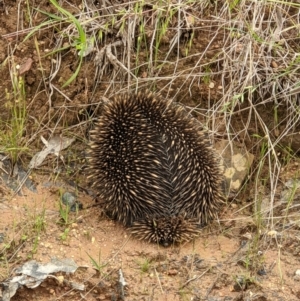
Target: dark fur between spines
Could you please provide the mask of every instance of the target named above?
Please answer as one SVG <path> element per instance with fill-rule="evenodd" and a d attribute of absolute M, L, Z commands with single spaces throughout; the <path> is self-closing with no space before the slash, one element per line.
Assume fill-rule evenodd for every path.
<path fill-rule="evenodd" d="M 132 226 L 132 232 L 139 238 L 164 244 L 163 239 L 157 237 L 157 233 L 163 233 L 165 226 L 167 233 L 171 233 L 168 239 L 168 244 L 173 241 L 187 240 L 194 237 L 199 231 L 199 226 L 216 217 L 221 202 L 219 165 L 208 140 L 199 123 L 186 112 L 183 108 L 150 93 L 140 93 L 126 96 L 118 96 L 103 106 L 103 111 L 96 124 L 91 136 L 89 159 L 90 163 L 90 178 L 104 203 L 104 209 L 113 218 L 128 226 Z"/>

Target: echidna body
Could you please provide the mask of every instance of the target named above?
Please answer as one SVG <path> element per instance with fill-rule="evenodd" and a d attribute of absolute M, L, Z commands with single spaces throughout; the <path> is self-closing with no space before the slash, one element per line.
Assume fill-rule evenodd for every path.
<path fill-rule="evenodd" d="M 199 231 L 198 226 L 205 224 L 211 219 L 216 217 L 221 200 L 219 167 L 210 143 L 203 132 L 200 124 L 185 111 L 183 107 L 174 104 L 150 93 L 141 93 L 125 96 L 118 96 L 104 105 L 103 110 L 91 135 L 90 151 L 89 158 L 93 183 L 104 203 L 104 209 L 115 219 L 128 226 L 132 226 L 133 232 L 140 238 L 144 238 L 150 241 L 164 244 L 168 244 L 194 237 Z"/>

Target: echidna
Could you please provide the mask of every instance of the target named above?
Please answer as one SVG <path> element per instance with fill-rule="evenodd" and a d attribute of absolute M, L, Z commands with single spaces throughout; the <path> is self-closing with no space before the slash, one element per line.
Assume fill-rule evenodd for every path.
<path fill-rule="evenodd" d="M 104 210 L 113 218 L 132 228 L 132 232 L 139 238 L 165 245 L 189 240 L 199 233 L 200 227 L 216 216 L 221 202 L 219 165 L 209 141 L 199 122 L 189 115 L 182 107 L 149 92 L 119 96 L 104 104 L 102 113 L 96 123 L 95 128 L 91 133 L 91 137 L 89 157 L 91 178 L 100 198 L 104 201 Z"/>

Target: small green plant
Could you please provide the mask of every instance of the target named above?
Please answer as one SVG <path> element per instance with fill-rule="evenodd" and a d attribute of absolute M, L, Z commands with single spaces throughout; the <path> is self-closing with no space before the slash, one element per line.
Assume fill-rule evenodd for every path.
<path fill-rule="evenodd" d="M 71 77 L 63 84 L 63 88 L 64 87 L 68 86 L 71 82 L 75 80 L 78 75 L 79 71 L 80 71 L 83 60 L 83 58 L 88 50 L 89 49 L 93 47 L 94 42 L 94 38 L 92 38 L 88 39 L 84 30 L 79 20 L 69 12 L 61 7 L 57 2 L 56 0 L 50 0 L 51 4 L 62 14 L 66 17 L 66 21 L 74 25 L 74 26 L 77 30 L 78 34 L 78 36 L 73 36 L 71 35 L 69 36 L 72 41 L 71 46 L 75 47 L 76 51 L 78 49 L 79 63 L 75 71 Z"/>
<path fill-rule="evenodd" d="M 154 49 L 154 64 L 156 68 L 160 51 L 160 47 L 164 38 L 168 31 L 172 20 L 174 16 L 178 11 L 179 8 L 177 6 L 173 6 L 169 5 L 165 7 L 160 1 L 155 7 L 154 5 L 154 10 L 156 14 L 155 33 L 156 34 L 155 38 Z M 160 68 L 162 67 L 161 65 Z"/>
<path fill-rule="evenodd" d="M 252 273 L 252 272 L 256 273 L 260 270 L 261 270 L 264 265 L 264 257 L 260 251 L 259 245 L 260 239 L 260 234 L 258 229 L 253 235 L 253 239 L 249 242 L 248 249 L 246 255 L 243 259 L 241 259 L 239 263 L 244 267 L 248 273 Z"/>
<path fill-rule="evenodd" d="M 140 58 L 140 54 L 142 54 L 142 49 L 145 48 L 145 51 L 146 59 L 148 59 L 148 52 L 147 41 L 145 23 L 143 20 L 143 7 L 144 3 L 142 2 L 137 2 L 134 7 L 134 13 L 140 20 L 140 24 L 138 28 L 137 40 L 136 45 L 136 54 L 137 52 L 135 64 L 136 66 L 135 71 L 135 75 L 137 76 L 139 72 Z M 145 59 L 144 57 L 143 60 Z"/>
<path fill-rule="evenodd" d="M 70 222 L 71 224 L 69 215 L 70 211 L 70 207 L 68 205 L 64 205 L 60 199 L 59 204 L 59 213 L 60 219 L 59 223 L 66 226 L 70 224 Z"/>
<path fill-rule="evenodd" d="M 29 254 L 28 255 L 29 258 L 32 258 L 35 253 L 37 252 L 42 232 L 45 231 L 46 224 L 45 217 L 45 210 L 43 207 L 42 211 L 37 213 L 35 209 L 30 208 L 26 208 L 26 210 L 28 214 L 26 221 L 27 219 L 27 221 L 24 227 L 22 227 L 21 240 L 22 243 L 30 244 L 31 246 L 31 250 Z"/>
<path fill-rule="evenodd" d="M 4 279 L 8 278 L 10 276 L 11 266 L 14 262 L 14 259 L 18 253 L 19 249 L 20 251 L 20 246 L 23 242 L 22 237 L 18 237 L 17 223 L 13 220 L 12 224 L 10 226 L 11 233 L 13 233 L 13 235 L 9 236 L 7 236 L 3 234 L 1 238 L 0 251 L 0 282 Z"/>
<path fill-rule="evenodd" d="M 10 244 L 5 244 L 2 247 L 1 251 L 0 249 L 0 281 L 1 281 L 8 278 L 10 275 L 10 267 L 8 257 L 7 250 L 9 250 L 10 246 Z"/>
<path fill-rule="evenodd" d="M 233 10 L 239 5 L 241 1 L 239 0 L 228 0 L 230 10 L 232 11 Z"/>
<path fill-rule="evenodd" d="M 42 213 L 36 216 L 33 225 L 33 231 L 34 235 L 33 240 L 33 245 L 32 252 L 34 255 L 37 251 L 37 250 L 39 243 L 41 233 L 45 230 L 45 224 L 46 226 L 45 219 L 45 210 L 43 210 Z"/>
<path fill-rule="evenodd" d="M 188 55 L 192 47 L 193 42 L 194 38 L 194 32 L 193 30 L 185 46 L 185 56 L 189 56 Z"/>
<path fill-rule="evenodd" d="M 33 22 L 32 16 L 33 16 L 31 7 L 30 6 L 30 2 L 27 0 L 25 1 L 26 5 L 26 9 L 24 11 L 25 18 L 26 22 L 28 22 L 29 27 L 33 27 L 33 23 L 32 20 Z"/>
<path fill-rule="evenodd" d="M 207 86 L 210 83 L 211 79 L 212 71 L 209 65 L 206 65 L 205 68 L 205 75 L 203 77 L 203 81 Z"/>
<path fill-rule="evenodd" d="M 285 225 L 288 219 L 288 217 L 289 211 L 294 201 L 296 192 L 297 192 L 299 187 L 298 184 L 298 174 L 295 176 L 297 176 L 295 180 L 293 182 L 293 186 L 290 188 L 288 197 L 287 198 L 287 203 L 285 209 L 285 213 L 283 223 L 283 225 Z"/>
<path fill-rule="evenodd" d="M 66 241 L 68 237 L 70 229 L 70 227 L 69 229 L 68 227 L 64 229 L 63 233 L 60 234 L 60 238 L 62 241 Z"/>
<path fill-rule="evenodd" d="M 237 291 L 242 291 L 246 290 L 249 285 L 251 284 L 255 284 L 256 282 L 254 278 L 247 274 L 241 274 L 243 275 L 238 275 L 234 277 L 234 283 L 235 281 L 234 288 Z"/>
<path fill-rule="evenodd" d="M 61 225 L 63 229 L 63 231 L 60 235 L 60 239 L 64 241 L 66 241 L 68 237 L 70 231 L 70 227 L 69 227 L 74 221 L 74 219 L 71 219 L 70 214 L 71 209 L 69 205 L 68 204 L 64 204 L 62 200 L 63 192 L 61 189 L 59 192 L 60 197 L 59 198 L 59 215 L 60 217 L 57 223 Z"/>
<path fill-rule="evenodd" d="M 7 88 L 5 91 L 5 107 L 9 115 L 7 121 L 0 121 L 0 151 L 8 154 L 11 160 L 13 165 L 16 163 L 21 153 L 27 151 L 26 142 L 23 136 L 25 132 L 26 126 L 27 117 L 26 102 L 26 96 L 25 85 L 23 77 L 19 75 L 18 69 L 19 67 L 14 60 L 12 55 L 8 60 L 9 65 L 10 79 L 12 87 L 10 92 Z"/>
<path fill-rule="evenodd" d="M 243 87 L 243 91 L 240 93 L 236 93 L 236 94 L 232 96 L 231 100 L 224 104 L 223 111 L 233 113 L 236 108 L 236 106 L 243 104 L 247 98 L 248 98 L 253 95 L 253 94 L 256 90 L 256 87 L 250 86 L 246 86 L 248 87 Z"/>
<path fill-rule="evenodd" d="M 289 164 L 294 157 L 295 153 L 293 149 L 289 146 L 285 145 L 279 145 L 280 150 L 281 154 L 280 154 L 283 166 Z"/>
<path fill-rule="evenodd" d="M 147 258 L 144 258 L 144 260 L 138 263 L 142 272 L 145 273 L 149 272 L 150 266 L 151 261 Z"/>
<path fill-rule="evenodd" d="M 45 215 L 45 211 L 44 207 L 40 212 L 37 213 L 35 208 L 29 208 L 25 207 L 27 213 L 26 216 L 26 221 L 24 224 L 23 222 L 16 224 L 14 223 L 12 227 L 12 231 L 14 234 L 14 240 L 9 241 L 5 243 L 4 247 L 0 252 L 0 261 L 2 260 L 1 256 L 11 256 L 10 260 L 17 255 L 21 245 L 26 245 L 29 250 L 27 254 L 27 258 L 32 258 L 37 252 L 40 241 L 41 236 L 46 227 Z M 13 254 L 12 256 L 9 254 Z"/>
<path fill-rule="evenodd" d="M 98 260 L 94 259 L 92 256 L 87 253 L 87 254 L 90 259 L 93 266 L 99 273 L 100 275 L 102 272 L 103 268 L 107 266 L 107 263 L 102 264 L 101 261 L 101 250 L 99 250 Z"/>

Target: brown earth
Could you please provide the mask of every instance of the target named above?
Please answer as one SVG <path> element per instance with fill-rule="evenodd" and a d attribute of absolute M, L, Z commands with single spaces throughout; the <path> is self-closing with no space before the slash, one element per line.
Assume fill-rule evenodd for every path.
<path fill-rule="evenodd" d="M 60 284 L 50 278 L 36 289 L 21 289 L 13 300 L 105 300 L 177 300 L 297 300 L 299 295 L 298 282 L 293 272 L 299 263 L 299 242 L 293 234 L 285 235 L 281 242 L 271 235 L 267 236 L 254 248 L 253 220 L 235 213 L 238 205 L 232 204 L 223 215 L 227 219 L 219 225 L 214 225 L 204 230 L 199 238 L 183 245 L 166 248 L 136 240 L 121 226 L 101 215 L 100 209 L 92 208 L 81 210 L 77 213 L 70 213 L 70 221 L 68 225 L 60 224 L 59 205 L 59 195 L 56 190 L 38 186 L 38 193 L 33 193 L 26 190 L 23 196 L 17 196 L 1 203 L 1 217 L 0 229 L 5 235 L 6 241 L 14 242 L 17 246 L 17 252 L 13 254 L 8 253 L 11 258 L 9 263 L 2 262 L 1 275 L 5 276 L 5 267 L 10 269 L 8 275 L 13 275 L 12 269 L 33 258 L 39 262 L 48 263 L 52 257 L 63 258 L 72 258 L 80 268 L 72 275 L 64 275 L 64 282 Z M 33 253 L 33 239 L 27 231 L 34 231 L 33 221 L 44 213 L 45 229 L 38 234 L 38 244 L 37 251 Z M 120 292 L 118 282 L 120 268 L 127 283 L 123 296 Z M 80 293 L 71 289 L 69 281 L 85 284 L 85 291 Z M 80 193 L 79 199 L 86 209 L 93 204 L 92 199 Z M 104 266 L 99 274 L 92 266 L 91 258 Z M 28 240 L 21 236 L 28 235 Z M 68 234 L 63 238 L 67 228 Z M 235 219 L 228 220 L 231 215 Z M 260 252 L 258 259 L 256 252 Z"/>
<path fill-rule="evenodd" d="M 33 155 L 43 146 L 39 139 L 42 134 L 47 140 L 53 132 L 65 135 L 71 133 L 78 138 L 70 150 L 63 151 L 64 162 L 54 156 L 50 157 L 39 171 L 31 174 L 31 179 L 37 186 L 36 194 L 23 187 L 21 195 L 14 195 L 5 184 L 1 183 L 0 217 L 0 233 L 5 238 L 0 243 L 0 281 L 7 280 L 14 276 L 14 268 L 32 259 L 45 263 L 50 261 L 51 257 L 72 258 L 80 268 L 73 274 L 68 275 L 61 273 L 65 279 L 61 284 L 50 277 L 36 289 L 20 288 L 13 300 L 216 300 L 300 300 L 299 277 L 295 276 L 295 271 L 300 268 L 299 256 L 300 250 L 299 232 L 284 230 L 279 237 L 258 228 L 251 214 L 251 205 L 246 194 L 228 203 L 220 214 L 220 223 L 216 222 L 204 229 L 200 237 L 191 242 L 167 248 L 135 240 L 124 227 L 105 217 L 88 194 L 79 190 L 78 197 L 84 208 L 76 213 L 69 213 L 69 222 L 63 223 L 59 211 L 61 191 L 78 191 L 77 185 L 88 189 L 89 185 L 85 180 L 85 173 L 82 169 L 87 141 L 88 120 L 86 111 L 94 110 L 110 84 L 109 77 L 97 85 L 95 81 L 95 69 L 93 59 L 86 57 L 77 79 L 66 88 L 50 91 L 47 78 L 51 72 L 53 58 L 46 56 L 55 46 L 55 36 L 53 28 L 41 30 L 25 42 L 23 40 L 27 33 L 20 30 L 39 25 L 45 18 L 43 14 L 34 11 L 34 24 L 29 24 L 26 18 L 26 2 L 0 1 L 0 64 L 0 103 L 4 109 L 6 103 L 5 92 L 12 90 L 9 68 L 14 63 L 25 69 L 23 76 L 26 84 L 27 108 L 29 116 L 26 129 L 26 137 L 32 138 L 27 151 L 21 158 L 25 167 Z M 218 98 L 220 84 L 215 76 L 214 88 L 210 89 L 207 82 L 191 86 L 188 81 L 180 91 L 174 88 L 178 83 L 174 82 L 169 94 L 190 106 L 198 105 L 206 109 L 208 102 Z M 69 49 L 64 51 L 60 69 L 51 83 L 58 88 L 75 72 L 79 58 Z M 198 30 L 191 52 L 200 53 L 207 47 L 210 37 L 207 32 Z M 46 0 L 38 3 L 31 1 L 30 6 L 55 14 L 55 9 Z M 216 39 L 211 45 L 207 60 L 217 55 L 222 43 Z M 293 165 L 282 173 L 282 179 L 291 178 L 297 173 L 297 165 Z M 81 292 L 71 287 L 70 281 L 85 284 L 85 289 Z M 122 271 L 127 284 L 122 292 L 119 282 L 119 270 Z M 194 64 L 192 56 L 188 61 L 182 60 L 177 68 L 185 68 Z M 10 120 L 9 110 L 3 109 L 0 113 L 1 120 Z M 81 2 L 77 5 L 66 5 L 69 11 L 76 13 Z M 40 231 L 36 223 L 40 216 L 45 223 Z M 91 258 L 102 266 L 99 273 L 91 262 Z M 166 84 L 166 80 L 157 84 L 158 90 Z M 20 11 L 22 15 L 22 25 L 17 22 Z M 54 174 L 53 169 L 61 169 L 61 174 Z M 148 76 L 144 70 L 140 70 L 140 76 Z"/>

